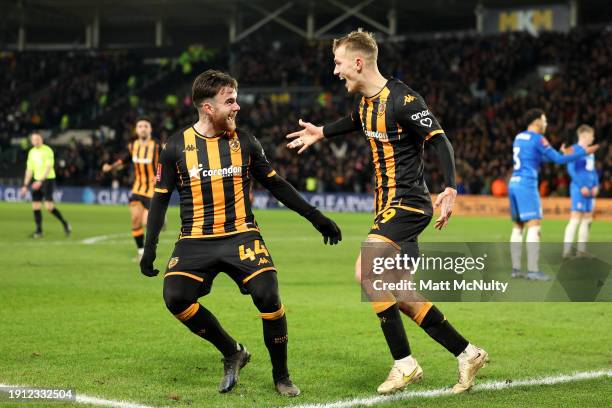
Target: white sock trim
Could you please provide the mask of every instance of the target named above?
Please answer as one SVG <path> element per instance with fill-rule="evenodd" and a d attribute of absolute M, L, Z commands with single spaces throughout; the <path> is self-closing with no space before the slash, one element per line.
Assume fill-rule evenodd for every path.
<path fill-rule="evenodd" d="M 412 355 L 410 355 L 408 356 L 398 360 L 395 360 L 396 363 L 404 364 L 409 363 L 413 363 L 414 361 L 414 357 L 413 359 Z"/>
<path fill-rule="evenodd" d="M 469 342 L 464 351 L 460 353 L 457 357 L 457 359 L 467 359 L 475 357 L 479 352 L 477 347 L 476 347 L 470 343 Z"/>

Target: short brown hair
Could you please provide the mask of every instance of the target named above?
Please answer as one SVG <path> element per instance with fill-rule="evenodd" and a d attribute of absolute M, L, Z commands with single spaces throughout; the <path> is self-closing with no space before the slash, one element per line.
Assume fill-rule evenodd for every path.
<path fill-rule="evenodd" d="M 227 87 L 237 89 L 238 85 L 236 79 L 226 73 L 215 70 L 207 70 L 196 77 L 193 83 L 192 90 L 192 100 L 194 105 L 199 108 L 204 100 L 214 97 L 222 88 Z"/>
<path fill-rule="evenodd" d="M 585 124 L 581 124 L 577 129 L 577 133 L 578 135 L 582 133 L 594 133 L 594 128 L 589 125 Z"/>
<path fill-rule="evenodd" d="M 347 51 L 360 51 L 375 61 L 377 60 L 378 52 L 378 47 L 373 33 L 364 31 L 359 29 L 339 38 L 334 39 L 332 49 L 334 53 L 338 47 L 345 46 Z"/>

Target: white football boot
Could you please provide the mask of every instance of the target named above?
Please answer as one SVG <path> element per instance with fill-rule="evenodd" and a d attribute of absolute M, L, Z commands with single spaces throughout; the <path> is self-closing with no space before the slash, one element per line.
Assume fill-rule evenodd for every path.
<path fill-rule="evenodd" d="M 458 383 L 454 385 L 452 392 L 456 394 L 468 391 L 474 384 L 476 374 L 480 368 L 484 367 L 489 360 L 488 355 L 486 351 L 469 343 L 465 350 L 457 357 L 458 361 L 458 375 L 459 373 Z"/>
<path fill-rule="evenodd" d="M 423 371 L 417 360 L 410 356 L 400 361 L 395 361 L 393 366 L 386 380 L 379 386 L 377 390 L 379 394 L 391 394 L 397 391 L 404 389 L 406 385 L 418 382 L 423 378 Z"/>

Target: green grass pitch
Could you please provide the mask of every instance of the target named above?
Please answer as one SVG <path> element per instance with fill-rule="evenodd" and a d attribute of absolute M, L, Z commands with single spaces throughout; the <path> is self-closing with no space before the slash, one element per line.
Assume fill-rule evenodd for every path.
<path fill-rule="evenodd" d="M 192 334 L 166 310 L 161 294 L 162 277 L 145 278 L 131 259 L 136 252 L 129 230 L 128 208 L 60 204 L 60 208 L 75 229 L 71 238 L 64 238 L 58 221 L 44 212 L 45 239 L 32 241 L 26 237 L 34 228 L 29 204 L 0 203 L 0 383 L 48 387 L 75 388 L 79 393 L 115 400 L 126 400 L 159 407 L 265 407 L 328 402 L 375 395 L 376 386 L 384 380 L 392 363 L 376 318 L 369 305 L 360 301 L 360 290 L 353 278 L 353 266 L 361 242 L 369 229 L 372 217 L 367 214 L 331 214 L 343 230 L 344 241 L 337 247 L 324 246 L 318 233 L 302 218 L 285 210 L 256 212 L 263 235 L 278 270 L 282 298 L 287 310 L 289 330 L 289 364 L 292 377 L 304 393 L 292 401 L 276 396 L 271 379 L 271 369 L 258 314 L 249 297 L 241 295 L 232 281 L 222 273 L 215 282 L 212 294 L 201 299 L 234 337 L 247 346 L 253 355 L 252 362 L 242 371 L 240 385 L 229 395 L 219 395 L 216 390 L 223 370 L 217 350 Z M 516 379 L 612 368 L 610 303 L 447 303 L 438 305 L 452 324 L 474 343 L 486 348 L 492 360 L 481 372 L 477 381 Z M 594 406 L 612 405 L 610 377 L 566 384 L 475 392 L 464 395 L 386 403 L 382 407 Z M 425 370 L 424 381 L 408 389 L 423 390 L 450 386 L 456 381 L 456 360 L 410 321 L 405 321 L 413 353 Z M 430 225 L 421 240 L 474 241 L 505 241 L 510 234 L 510 223 L 506 218 L 454 218 L 446 231 L 436 231 Z M 161 235 L 156 266 L 162 269 L 171 252 L 179 224 L 177 207 L 169 209 L 169 229 Z M 561 241 L 565 221 L 543 220 L 543 241 Z M 591 240 L 612 242 L 612 223 L 596 221 L 592 227 Z M 34 407 L 59 407 L 71 404 L 38 402 L 27 405 Z M 110 237 L 93 244 L 83 244 L 82 239 L 105 235 Z M 0 406 L 15 407 L 24 405 L 0 402 Z"/>

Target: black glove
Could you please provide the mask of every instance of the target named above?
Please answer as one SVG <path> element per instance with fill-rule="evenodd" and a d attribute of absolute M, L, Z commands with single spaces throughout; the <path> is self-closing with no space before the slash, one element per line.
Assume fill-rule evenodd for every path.
<path fill-rule="evenodd" d="M 156 258 L 156 248 L 149 246 L 150 247 L 145 246 L 143 255 L 140 262 L 140 269 L 142 274 L 149 277 L 153 277 L 159 274 L 159 270 L 155 269 L 153 263 Z"/>
<path fill-rule="evenodd" d="M 315 209 L 304 216 L 313 224 L 313 225 L 323 236 L 325 245 L 329 242 L 330 245 L 334 245 L 343 239 L 342 238 L 341 231 L 334 221 L 328 218 L 322 214 L 319 210 Z"/>

